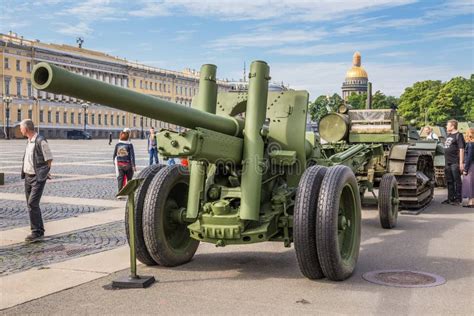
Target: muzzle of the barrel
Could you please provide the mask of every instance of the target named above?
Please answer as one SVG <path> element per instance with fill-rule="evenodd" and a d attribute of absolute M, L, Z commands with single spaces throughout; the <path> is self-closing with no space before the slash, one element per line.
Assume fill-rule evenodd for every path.
<path fill-rule="evenodd" d="M 241 135 L 243 128 L 243 122 L 231 117 L 220 116 L 195 109 L 137 92 L 73 73 L 65 69 L 45 62 L 41 62 L 34 66 L 31 77 L 34 88 L 51 93 L 65 95 L 86 101 L 103 105 L 177 125 L 193 129 L 197 127 L 200 127 L 230 135 L 236 136 Z"/>

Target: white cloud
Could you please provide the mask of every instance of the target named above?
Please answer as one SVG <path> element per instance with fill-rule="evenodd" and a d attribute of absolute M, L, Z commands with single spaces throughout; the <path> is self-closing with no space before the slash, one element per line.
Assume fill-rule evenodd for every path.
<path fill-rule="evenodd" d="M 279 31 L 266 28 L 255 31 L 231 35 L 229 36 L 214 40 L 210 42 L 210 47 L 220 50 L 224 50 L 251 47 L 275 47 L 283 45 L 292 45 L 316 41 L 324 37 L 327 33 L 321 29 L 305 30 L 287 30 Z"/>
<path fill-rule="evenodd" d="M 65 35 L 78 36 L 82 36 L 91 34 L 93 30 L 86 24 L 88 23 L 80 22 L 79 23 L 74 25 L 72 24 L 58 23 L 58 28 L 57 32 Z"/>
<path fill-rule="evenodd" d="M 406 43 L 408 42 L 396 41 L 379 41 L 375 42 L 340 42 L 307 46 L 286 47 L 274 49 L 270 52 L 282 55 L 293 56 L 318 56 L 336 54 L 351 52 L 355 50 L 362 50 L 364 51 L 382 48 Z"/>
<path fill-rule="evenodd" d="M 293 21 L 314 21 L 331 20 L 337 17 L 345 16 L 364 11 L 365 12 L 382 8 L 399 6 L 415 2 L 416 0 L 341 0 L 321 0 L 317 1 L 299 0 L 282 0 L 278 1 L 270 0 L 239 1 L 231 0 L 166 0 L 158 1 L 142 0 L 140 9 L 132 11 L 130 14 L 137 16 L 156 16 L 169 15 L 172 13 L 185 13 L 192 16 L 211 17 L 216 17 L 222 20 L 231 20 L 235 21 L 250 20 L 259 20 L 280 19 L 284 22 Z"/>
<path fill-rule="evenodd" d="M 429 33 L 426 37 L 428 39 L 451 38 L 473 38 L 474 36 L 474 28 L 473 24 L 458 24 L 460 25 L 455 25 L 448 27 L 436 32 Z"/>

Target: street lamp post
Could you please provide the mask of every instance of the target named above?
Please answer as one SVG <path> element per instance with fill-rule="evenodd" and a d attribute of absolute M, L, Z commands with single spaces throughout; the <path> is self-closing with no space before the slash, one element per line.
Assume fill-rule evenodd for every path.
<path fill-rule="evenodd" d="M 8 96 L 6 97 L 4 97 L 3 100 L 6 105 L 5 110 L 6 124 L 5 135 L 6 139 L 10 139 L 9 127 L 10 109 L 9 107 L 13 100 L 12 97 Z"/>
<path fill-rule="evenodd" d="M 89 106 L 87 103 L 83 103 L 82 106 L 82 107 L 84 111 L 84 132 L 86 132 L 87 120 L 87 110 Z"/>
<path fill-rule="evenodd" d="M 36 124 L 37 128 L 37 132 L 39 135 L 40 131 L 40 106 L 39 102 L 40 102 L 39 98 L 35 97 L 33 97 L 34 102 L 36 109 L 36 116 L 37 120 Z"/>

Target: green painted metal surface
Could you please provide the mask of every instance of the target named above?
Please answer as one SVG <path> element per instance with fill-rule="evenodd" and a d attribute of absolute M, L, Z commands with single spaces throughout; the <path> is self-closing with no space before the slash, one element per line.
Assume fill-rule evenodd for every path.
<path fill-rule="evenodd" d="M 264 143 L 261 133 L 266 117 L 266 107 L 268 94 L 269 68 L 265 62 L 259 61 L 255 61 L 251 64 L 249 76 L 249 87 L 246 114 L 246 123 L 244 136 L 242 183 L 241 188 L 242 192 L 240 210 L 240 217 L 245 220 L 252 220 L 257 221 L 259 217 L 261 190 L 261 181 L 264 170 Z"/>
<path fill-rule="evenodd" d="M 201 127 L 216 131 L 230 135 L 238 135 L 242 132 L 243 126 L 243 122 L 231 117 L 217 116 L 209 113 L 160 99 L 152 96 L 146 95 L 100 81 L 75 74 L 57 66 L 42 62 L 35 65 L 32 74 L 32 83 L 35 88 L 47 92 L 66 95 L 87 101 L 104 105 L 178 125 L 192 129 L 197 127 Z"/>

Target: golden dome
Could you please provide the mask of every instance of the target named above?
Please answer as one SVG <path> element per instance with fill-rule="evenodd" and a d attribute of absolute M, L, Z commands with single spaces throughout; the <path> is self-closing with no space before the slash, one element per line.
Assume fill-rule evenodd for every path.
<path fill-rule="evenodd" d="M 346 76 L 346 81 L 347 79 L 356 78 L 368 78 L 367 72 L 365 70 L 361 65 L 361 56 L 359 52 L 355 52 L 353 56 L 353 66 L 347 71 Z"/>

